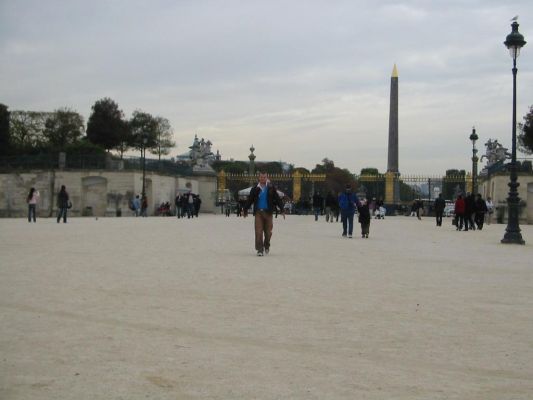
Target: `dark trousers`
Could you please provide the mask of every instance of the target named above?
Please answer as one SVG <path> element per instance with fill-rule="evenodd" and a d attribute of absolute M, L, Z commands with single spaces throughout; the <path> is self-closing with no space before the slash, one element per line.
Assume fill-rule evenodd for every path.
<path fill-rule="evenodd" d="M 315 222 L 316 221 L 317 221 L 319 216 L 321 212 L 321 208 L 319 207 L 314 207 Z"/>
<path fill-rule="evenodd" d="M 456 228 L 457 230 L 461 230 L 463 227 L 464 222 L 465 222 L 464 218 L 464 214 L 456 214 L 455 218 L 456 222 Z"/>
<path fill-rule="evenodd" d="M 270 240 L 272 235 L 273 223 L 273 215 L 265 211 L 257 211 L 255 215 L 255 220 L 254 224 L 255 232 L 255 247 L 257 251 L 262 251 L 265 249 L 269 249 L 270 245 Z"/>
<path fill-rule="evenodd" d="M 443 215 L 443 211 L 436 211 L 436 222 L 437 226 L 441 226 L 442 224 Z"/>
<path fill-rule="evenodd" d="M 195 214 L 195 209 L 194 204 L 190 203 L 189 203 L 187 207 L 187 216 L 190 220 L 190 218 L 194 218 Z"/>
<path fill-rule="evenodd" d="M 479 212 L 475 214 L 475 222 L 479 230 L 482 230 L 484 222 L 485 217 L 485 213 L 483 212 Z"/>
<path fill-rule="evenodd" d="M 464 218 L 465 229 L 466 231 L 469 229 L 475 230 L 475 227 L 473 219 L 473 214 L 471 213 L 465 213 Z"/>
<path fill-rule="evenodd" d="M 341 219 L 343 226 L 343 236 L 346 236 L 348 230 L 348 235 L 352 235 L 353 231 L 354 211 L 349 211 L 341 210 Z"/>
<path fill-rule="evenodd" d="M 361 232 L 362 236 L 365 236 L 369 234 L 369 230 L 370 222 L 361 222 Z"/>
<path fill-rule="evenodd" d="M 33 218 L 33 222 L 36 222 L 36 205 L 34 204 L 29 204 L 28 207 L 28 222 L 31 222 Z"/>
<path fill-rule="evenodd" d="M 66 223 L 67 221 L 67 209 L 66 207 L 62 207 L 61 209 L 60 207 L 58 212 L 57 219 L 57 223 L 59 223 L 61 218 L 63 218 L 63 222 Z"/>

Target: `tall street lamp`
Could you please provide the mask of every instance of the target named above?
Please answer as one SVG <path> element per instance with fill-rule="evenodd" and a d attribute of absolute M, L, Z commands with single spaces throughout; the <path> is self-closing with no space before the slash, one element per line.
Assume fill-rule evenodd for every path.
<path fill-rule="evenodd" d="M 142 200 L 144 201 L 146 195 L 145 190 L 145 182 L 146 162 L 146 147 L 148 139 L 145 133 L 143 133 L 142 138 L 142 150 L 141 152 L 143 164 L 142 188 Z"/>
<path fill-rule="evenodd" d="M 477 154 L 478 150 L 475 146 L 476 141 L 478 140 L 478 136 L 476 133 L 475 127 L 473 127 L 472 132 L 469 138 L 472 142 L 472 192 L 475 196 L 478 192 L 477 187 L 477 165 L 479 158 L 478 160 Z"/>
<path fill-rule="evenodd" d="M 508 185 L 510 187 L 509 196 L 507 200 L 508 204 L 508 221 L 507 228 L 501 243 L 521 244 L 525 244 L 520 232 L 519 223 L 519 205 L 520 201 L 517 189 L 519 185 L 517 181 L 516 158 L 516 78 L 517 74 L 516 61 L 519 55 L 521 49 L 526 43 L 523 36 L 518 31 L 519 24 L 515 21 L 511 24 L 512 32 L 506 37 L 505 46 L 509 49 L 513 62 L 513 100 L 512 123 L 512 159 L 510 165 L 510 181 Z"/>

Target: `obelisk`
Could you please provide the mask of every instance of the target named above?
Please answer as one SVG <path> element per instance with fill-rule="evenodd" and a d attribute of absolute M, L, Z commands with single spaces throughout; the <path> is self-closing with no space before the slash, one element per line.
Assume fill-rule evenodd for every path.
<path fill-rule="evenodd" d="M 400 201 L 399 190 L 399 183 L 398 178 L 399 174 L 398 163 L 398 74 L 396 65 L 395 63 L 391 76 L 390 99 L 389 127 L 388 148 L 388 160 L 386 178 L 385 203 L 389 204 L 396 204 Z"/>

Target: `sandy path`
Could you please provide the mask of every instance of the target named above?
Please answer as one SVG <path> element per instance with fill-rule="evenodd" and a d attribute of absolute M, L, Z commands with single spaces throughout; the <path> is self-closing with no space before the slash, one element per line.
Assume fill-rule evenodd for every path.
<path fill-rule="evenodd" d="M 259 259 L 253 250 L 252 220 L 202 214 L 201 219 L 148 218 L 72 219 L 65 226 L 47 218 L 30 225 L 22 219 L 0 219 L 0 399 L 431 399 L 533 399 L 533 226 L 522 226 L 526 246 L 500 245 L 505 225 L 492 225 L 480 232 L 456 232 L 447 218 L 444 227 L 436 228 L 432 219 L 398 217 L 372 222 L 370 239 L 341 239 L 340 224 L 315 223 L 312 216 L 275 219 L 272 253 Z"/>

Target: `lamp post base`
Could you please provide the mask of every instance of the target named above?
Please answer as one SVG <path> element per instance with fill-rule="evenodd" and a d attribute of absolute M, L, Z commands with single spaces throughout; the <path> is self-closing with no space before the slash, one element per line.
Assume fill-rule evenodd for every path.
<path fill-rule="evenodd" d="M 503 239 L 501 241 L 502 244 L 516 244 L 525 245 L 525 242 L 522 237 L 520 233 L 521 232 L 506 232 Z"/>

